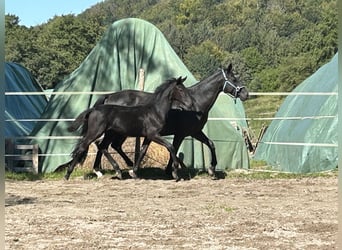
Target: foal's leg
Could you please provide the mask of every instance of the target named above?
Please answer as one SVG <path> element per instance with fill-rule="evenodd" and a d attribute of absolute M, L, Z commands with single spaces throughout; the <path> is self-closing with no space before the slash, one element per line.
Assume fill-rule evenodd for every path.
<path fill-rule="evenodd" d="M 122 178 L 122 173 L 117 162 L 114 159 L 105 148 L 103 151 L 103 153 L 109 161 L 113 167 L 116 172 L 117 176 L 121 181 Z"/>
<path fill-rule="evenodd" d="M 73 171 L 74 168 L 77 163 L 78 163 L 76 158 L 75 158 L 70 162 L 69 162 L 68 166 L 67 171 L 64 177 L 65 180 L 69 180 L 70 176 Z"/>
<path fill-rule="evenodd" d="M 101 171 L 100 173 L 101 165 L 101 159 L 104 151 L 108 151 L 107 150 L 111 142 L 111 138 L 106 134 L 105 133 L 104 137 L 100 143 L 98 144 L 97 145 L 98 150 L 96 156 L 95 161 L 93 166 L 93 170 L 97 176 L 97 177 L 101 177 L 102 175 Z"/>
<path fill-rule="evenodd" d="M 112 138 L 112 142 L 111 147 L 116 150 L 125 161 L 125 164 L 126 162 L 127 166 L 132 167 L 134 165 L 131 159 L 124 153 L 122 149 L 122 145 L 126 139 L 128 137 L 124 136 L 114 135 L 116 136 Z"/>
<path fill-rule="evenodd" d="M 141 162 L 142 160 L 146 154 L 148 148 L 151 142 L 151 140 L 147 138 L 145 138 L 141 147 L 141 149 L 139 153 L 138 157 L 135 163 L 134 162 L 133 170 L 130 170 L 129 173 L 131 177 L 136 178 L 138 177 L 137 174 L 140 167 Z"/>
<path fill-rule="evenodd" d="M 67 172 L 64 179 L 68 180 L 74 168 L 77 163 L 82 163 L 85 159 L 87 155 L 88 151 L 89 145 L 102 135 L 105 130 L 105 124 L 101 124 L 102 120 L 94 118 L 96 119 L 91 119 L 91 113 L 88 118 L 88 124 L 90 124 L 93 126 L 88 126 L 88 130 L 87 130 L 85 135 L 80 141 L 73 153 L 73 159 L 71 163 L 68 168 Z"/>
<path fill-rule="evenodd" d="M 194 138 L 208 146 L 211 152 L 211 165 L 208 169 L 208 174 L 214 178 L 216 178 L 216 176 L 215 170 L 217 163 L 217 159 L 216 155 L 215 146 L 213 142 L 201 131 L 196 134 L 191 136 Z"/>
<path fill-rule="evenodd" d="M 93 168 L 94 171 L 98 177 L 102 177 L 102 173 L 98 170 L 100 170 L 100 166 L 102 154 L 104 154 L 113 167 L 113 168 L 116 172 L 119 179 L 122 179 L 122 174 L 118 164 L 117 163 L 109 153 L 108 148 L 111 143 L 116 143 L 116 135 L 110 132 L 106 132 L 101 142 L 102 143 L 97 144 L 98 150 Z M 120 136 L 119 140 L 122 141 Z"/>
<path fill-rule="evenodd" d="M 65 180 L 68 180 L 76 165 L 77 164 L 82 162 L 85 158 L 87 154 L 89 145 L 91 143 L 87 144 L 87 143 L 83 141 L 83 142 L 78 145 L 77 150 L 74 154 L 73 159 L 69 165 L 67 169 L 66 175 L 64 176 Z"/>

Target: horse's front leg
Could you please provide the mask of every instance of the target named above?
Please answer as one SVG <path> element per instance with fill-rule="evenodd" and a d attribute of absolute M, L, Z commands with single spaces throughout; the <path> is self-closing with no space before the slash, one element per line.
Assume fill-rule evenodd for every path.
<path fill-rule="evenodd" d="M 179 136 L 175 135 L 173 141 L 172 145 L 173 145 L 175 152 L 176 155 L 181 144 L 184 139 L 184 137 Z M 168 175 L 172 175 L 172 164 L 173 162 L 171 154 L 170 153 L 170 157 L 167 165 L 165 169 L 165 173 Z"/>
<path fill-rule="evenodd" d="M 173 178 L 177 181 L 181 180 L 180 179 L 178 175 L 178 171 L 179 161 L 176 155 L 175 149 L 173 145 L 170 143 L 164 138 L 160 136 L 155 136 L 152 140 L 157 143 L 165 147 L 166 147 L 170 154 L 173 161 L 173 169 L 172 174 Z"/>
<path fill-rule="evenodd" d="M 212 179 L 216 179 L 217 178 L 215 170 L 216 169 L 217 161 L 215 146 L 213 142 L 201 131 L 200 132 L 192 136 L 194 138 L 208 146 L 211 152 L 211 165 L 208 169 L 208 174 L 214 178 Z"/>

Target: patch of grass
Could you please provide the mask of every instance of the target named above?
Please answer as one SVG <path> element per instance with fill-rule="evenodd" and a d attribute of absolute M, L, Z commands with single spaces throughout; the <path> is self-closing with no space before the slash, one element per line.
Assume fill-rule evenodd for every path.
<path fill-rule="evenodd" d="M 65 173 L 66 170 L 64 171 L 50 173 L 46 173 L 36 174 L 28 172 L 26 173 L 17 173 L 9 171 L 5 171 L 5 180 L 30 181 L 34 181 L 46 179 L 44 180 L 58 180 L 63 179 L 66 172 Z M 86 176 L 90 171 L 86 169 L 82 168 L 75 168 L 75 169 L 70 177 L 70 179 L 75 178 L 82 176 Z"/>
<path fill-rule="evenodd" d="M 252 170 L 240 171 L 232 171 L 228 172 L 227 177 L 228 178 L 237 178 L 251 180 L 256 180 L 277 179 L 294 179 L 311 178 L 326 177 L 324 178 L 333 177 L 337 177 L 338 175 L 338 171 L 336 170 L 324 172 L 316 173 L 288 173 L 278 172 L 267 170 L 256 170 L 250 169 Z"/>
<path fill-rule="evenodd" d="M 7 171 L 5 173 L 5 180 L 9 180 L 24 181 L 24 180 L 29 181 L 34 181 L 43 179 L 43 176 L 41 174 L 27 173 L 18 173 Z"/>
<path fill-rule="evenodd" d="M 220 208 L 226 212 L 229 213 L 233 212 L 233 211 L 237 209 L 227 206 L 221 205 Z"/>
<path fill-rule="evenodd" d="M 251 169 L 247 170 L 240 169 L 228 171 L 218 171 L 219 179 L 229 178 L 230 179 L 264 180 L 269 179 L 290 179 L 313 178 L 324 177 L 322 178 L 338 177 L 338 169 L 330 171 L 315 173 L 308 173 L 304 174 L 298 173 L 285 173 L 273 171 L 271 167 L 266 165 L 264 161 L 255 161 L 251 160 Z M 62 180 L 67 170 L 58 172 L 41 174 L 27 173 L 16 173 L 8 171 L 5 172 L 5 179 L 8 180 L 24 181 L 51 180 Z M 152 169 L 148 168 L 142 170 L 140 174 L 143 179 L 167 179 L 165 176 L 164 170 L 160 169 Z M 190 179 L 199 179 L 203 178 L 207 179 L 211 178 L 206 171 L 200 171 L 189 168 L 191 169 L 182 170 L 179 176 L 188 175 Z M 72 179 L 82 177 L 85 179 L 97 179 L 91 170 L 84 168 L 76 168 L 70 177 Z M 115 171 L 111 170 L 103 170 L 103 174 L 115 175 Z"/>
<path fill-rule="evenodd" d="M 262 160 L 255 160 L 251 159 L 250 162 L 250 168 L 253 169 L 265 169 L 270 168 L 268 167 L 266 162 Z"/>
<path fill-rule="evenodd" d="M 244 102 L 244 107 L 247 118 L 270 118 L 274 117 L 284 99 L 284 96 L 257 96 L 259 97 L 249 99 Z M 271 120 L 252 120 L 248 122 L 250 131 L 252 131 L 252 135 L 254 136 L 253 140 L 256 140 L 258 136 L 263 125 L 268 126 L 271 122 Z"/>
<path fill-rule="evenodd" d="M 236 210 L 236 209 L 226 205 L 220 205 L 210 204 L 205 207 L 205 209 L 211 212 L 215 210 L 222 210 L 227 213 L 230 213 Z"/>

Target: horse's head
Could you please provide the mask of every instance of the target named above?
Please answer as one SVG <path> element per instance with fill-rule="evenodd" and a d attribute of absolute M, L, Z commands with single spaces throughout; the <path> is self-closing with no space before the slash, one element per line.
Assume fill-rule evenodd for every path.
<path fill-rule="evenodd" d="M 222 69 L 222 73 L 224 81 L 223 90 L 223 92 L 228 94 L 232 96 L 234 98 L 240 98 L 241 102 L 247 100 L 249 95 L 247 90 L 246 87 L 241 84 L 241 83 L 234 74 L 232 70 L 232 64 L 228 64 L 230 65 L 225 69 Z"/>
<path fill-rule="evenodd" d="M 189 93 L 188 89 L 184 86 L 183 82 L 185 81 L 187 77 L 184 78 L 180 77 L 176 79 L 176 84 L 173 90 L 171 98 L 172 99 L 172 103 L 171 108 L 173 109 L 188 110 L 192 110 L 193 108 L 193 101 L 192 97 Z"/>

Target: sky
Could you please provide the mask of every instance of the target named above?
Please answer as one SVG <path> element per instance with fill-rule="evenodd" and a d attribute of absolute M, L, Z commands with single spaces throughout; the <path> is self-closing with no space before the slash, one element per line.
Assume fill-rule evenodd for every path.
<path fill-rule="evenodd" d="M 57 15 L 59 16 L 61 15 L 74 14 L 76 15 L 81 13 L 85 10 L 91 7 L 97 3 L 104 1 L 102 0 L 5 0 L 5 14 L 13 14 L 19 17 L 20 23 L 18 24 L 28 26 L 26 27 L 34 26 L 45 23 L 50 19 Z"/>

